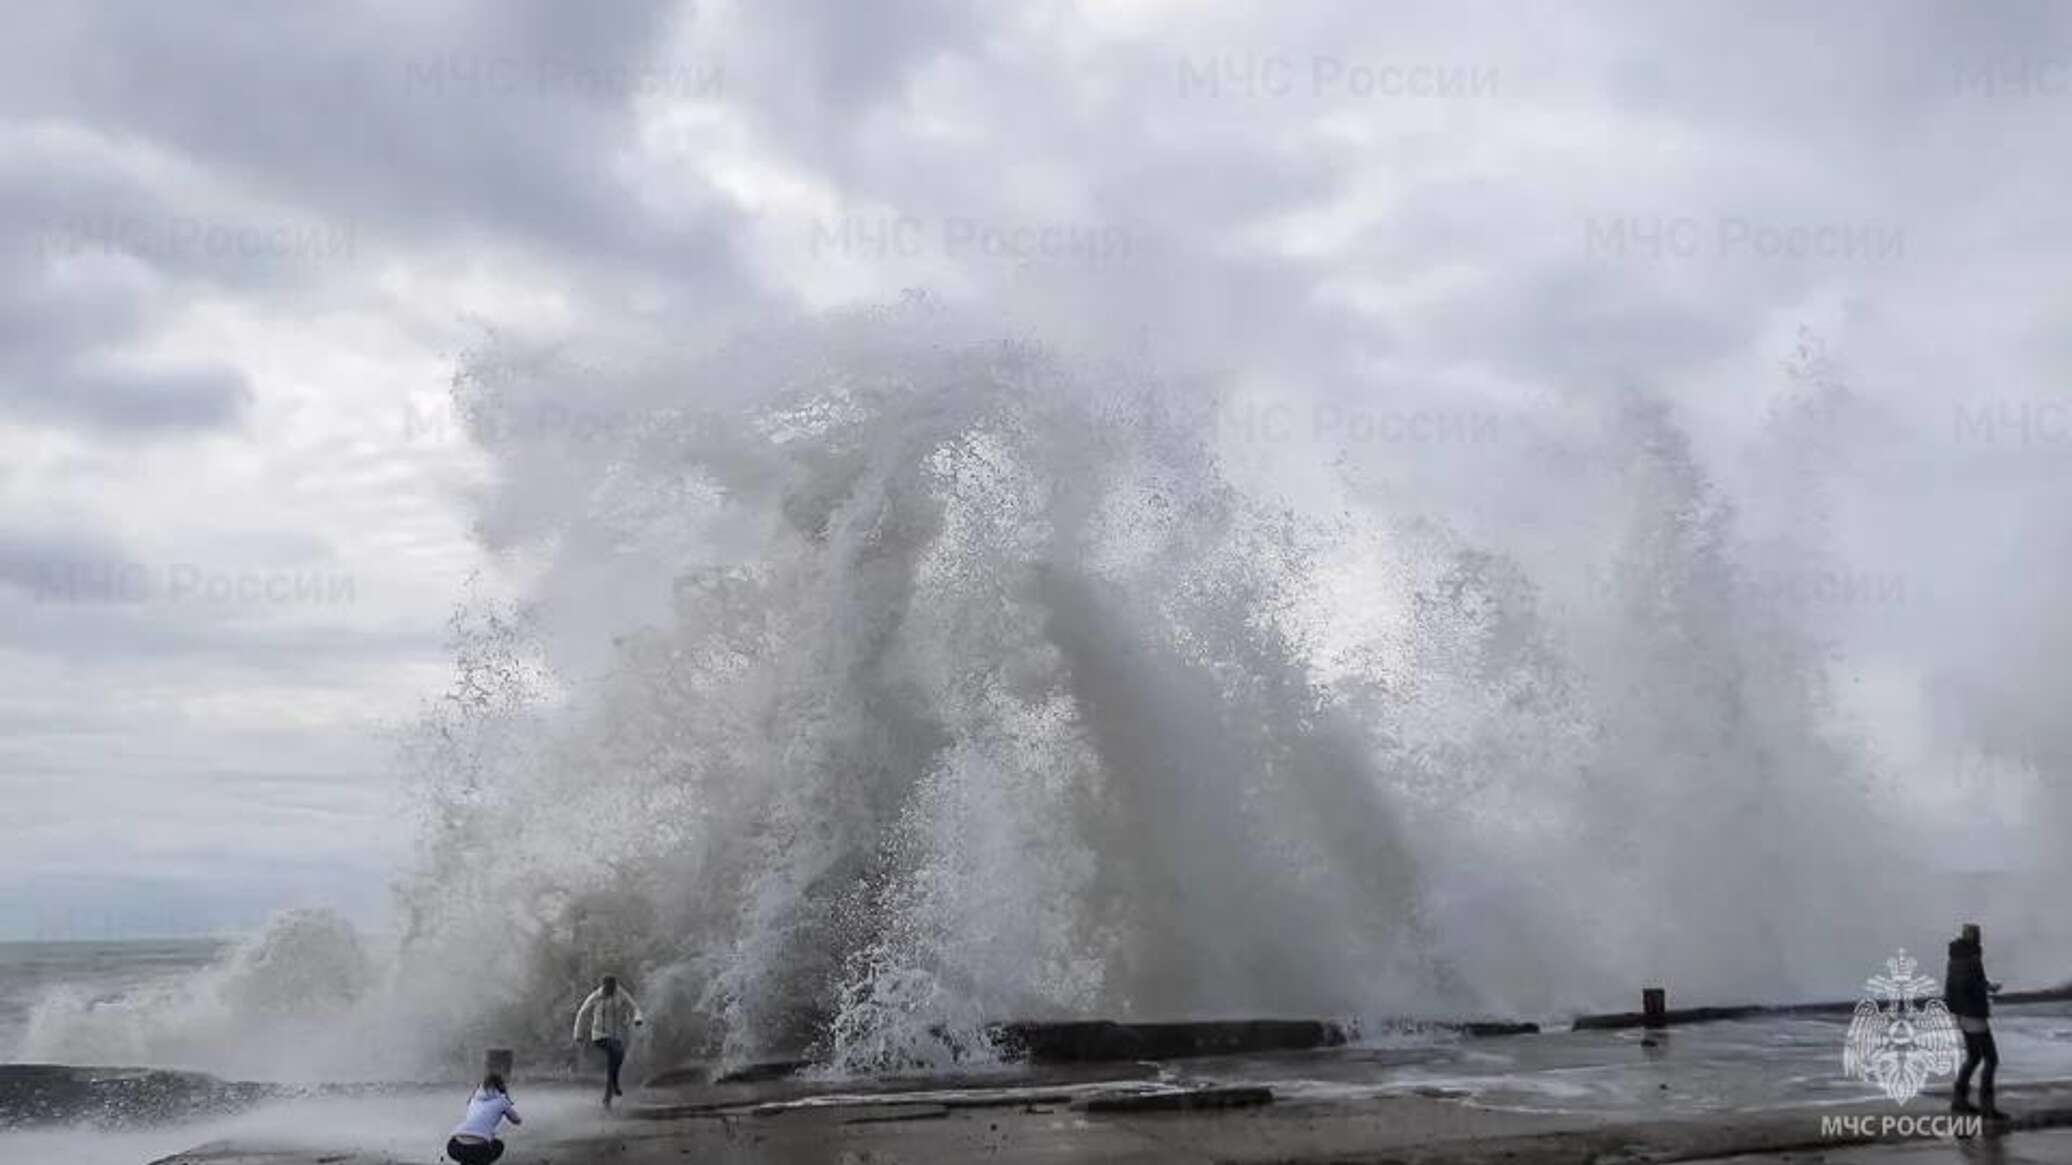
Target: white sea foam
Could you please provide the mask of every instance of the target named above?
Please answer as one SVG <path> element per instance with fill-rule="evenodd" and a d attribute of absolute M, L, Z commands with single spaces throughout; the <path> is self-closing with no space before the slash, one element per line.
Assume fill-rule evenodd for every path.
<path fill-rule="evenodd" d="M 457 681 L 412 737 L 407 758 L 428 812 L 421 858 L 403 886 L 404 935 L 362 972 L 330 924 L 298 923 L 173 996 L 112 1008 L 53 1000 L 32 1039 L 51 1054 L 276 1075 L 458 1071 L 487 1046 L 516 1046 L 529 1067 L 567 1065 L 569 1012 L 600 971 L 619 971 L 655 1017 L 634 1069 L 697 1054 L 735 1062 L 812 1053 L 845 1070 L 943 1066 L 989 1058 L 986 1024 L 1008 1018 L 1547 1015 L 1582 1007 L 1629 1007 L 1636 984 L 1668 982 L 1683 1002 L 1848 993 L 1899 941 L 1925 948 L 1950 920 L 1922 909 L 1939 878 L 1827 694 L 1828 663 L 1792 606 L 1743 581 L 1751 554 L 1668 412 L 1641 395 L 1589 403 L 1558 460 L 1581 513 L 1559 546 L 1485 544 L 1326 471 L 1301 439 L 1267 450 L 1227 425 L 1215 386 L 1088 364 L 1010 343 L 919 302 L 763 334 L 712 357 L 595 362 L 499 341 L 463 363 L 455 402 L 496 466 L 478 528 L 510 570 L 472 595 L 455 621 Z M 596 422 L 573 441 L 519 419 L 580 398 Z M 2032 955 L 2063 938 L 2022 933 Z"/>
<path fill-rule="evenodd" d="M 357 1061 L 371 1068 L 377 1063 L 354 1051 L 366 1033 L 354 1020 L 361 1008 L 373 1004 L 376 968 L 351 924 L 329 911 L 299 910 L 279 914 L 263 934 L 231 948 L 216 965 L 189 975 L 163 979 L 112 996 L 67 985 L 51 989 L 32 1011 L 16 1055 L 19 1061 L 203 1069 L 235 1079 L 327 1081 L 349 1073 Z"/>
<path fill-rule="evenodd" d="M 1213 390 L 996 343 L 924 302 L 762 336 L 716 358 L 569 377 L 563 358 L 502 345 L 467 365 L 457 391 L 500 471 L 483 509 L 484 536 L 524 566 L 513 604 L 479 603 L 459 627 L 464 682 L 436 715 L 419 761 L 436 809 L 433 845 L 413 898 L 426 966 L 485 951 L 503 1019 L 560 1009 L 597 969 L 632 971 L 669 1021 L 674 1047 L 744 1059 L 811 1051 L 846 1066 L 941 1065 L 987 1054 L 982 1025 L 1008 1017 L 1526 1013 L 1626 1001 L 1636 981 L 1672 981 L 1683 997 L 1786 996 L 1851 984 L 1889 947 L 1891 879 L 1916 877 L 1844 729 L 1830 718 L 1821 661 L 1784 613 L 1744 586 L 1731 512 L 1697 467 L 1669 415 L 1641 396 L 1603 406 L 1595 542 L 1565 548 L 1602 564 L 1588 593 L 1537 582 L 1526 559 L 1475 544 L 1418 514 L 1355 509 L 1349 483 L 1294 496 L 1245 473 Z M 616 425 L 577 444 L 499 421 L 580 393 Z"/>

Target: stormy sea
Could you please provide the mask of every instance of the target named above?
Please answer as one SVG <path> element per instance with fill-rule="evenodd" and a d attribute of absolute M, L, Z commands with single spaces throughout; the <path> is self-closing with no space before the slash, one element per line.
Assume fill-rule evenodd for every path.
<path fill-rule="evenodd" d="M 1899 941 L 1930 952 L 1959 910 L 1981 902 L 2008 978 L 2050 983 L 2072 953 L 2045 859 L 1979 877 L 1937 864 L 1935 813 L 1896 794 L 1833 699 L 1833 661 L 1802 589 L 1776 585 L 1777 544 L 1752 538 L 1668 412 L 1642 393 L 1607 399 L 1588 423 L 1535 437 L 1566 465 L 1575 529 L 1552 543 L 1489 544 L 1420 507 L 1373 504 L 1389 484 L 1312 471 L 1314 451 L 1264 440 L 1284 397 L 1220 393 L 1129 358 L 1080 362 L 915 300 L 760 335 L 698 360 L 488 343 L 460 360 L 450 406 L 496 469 L 476 503 L 478 537 L 510 569 L 455 596 L 452 681 L 398 737 L 397 764 L 422 822 L 416 859 L 398 875 L 395 932 L 375 935 L 328 911 L 291 911 L 239 942 L 7 947 L 0 977 L 13 1062 L 203 1072 L 215 1081 L 298 1089 L 462 1079 L 489 1046 L 513 1049 L 522 1075 L 569 1073 L 568 1017 L 600 972 L 624 976 L 652 1018 L 635 1067 L 804 1061 L 828 1076 L 967 1070 L 1000 1061 L 1002 1020 L 1326 1018 L 1371 1041 L 1431 1019 L 1550 1020 L 1631 1006 L 1635 983 L 1672 983 L 1682 1003 L 1849 998 Z M 91 1095 L 37 1128 L 123 1127 L 171 1094 L 197 1112 L 240 1111 L 257 1095 L 160 1082 Z"/>

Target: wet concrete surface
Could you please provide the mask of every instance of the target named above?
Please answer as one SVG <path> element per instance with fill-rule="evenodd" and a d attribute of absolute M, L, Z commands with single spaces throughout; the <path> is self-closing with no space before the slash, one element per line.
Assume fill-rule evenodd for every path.
<path fill-rule="evenodd" d="M 1505 1039 L 1447 1041 L 1325 1050 L 1306 1054 L 1198 1059 L 1170 1066 L 1174 1074 L 1216 1083 L 1271 1082 L 1283 1100 L 1413 1095 L 1448 1097 L 1499 1111 L 1599 1114 L 1620 1119 L 1639 1116 L 1655 1119 L 1800 1105 L 1842 1104 L 1877 1096 L 1876 1088 L 1844 1077 L 1839 1067 L 1847 1023 L 1843 1017 L 1765 1017 L 1661 1030 L 1584 1030 Z M 2072 1081 L 2072 1005 L 2050 1004 L 2003 1009 L 1994 1020 L 2004 1083 Z M 1936 1094 L 1947 1098 L 1947 1078 Z"/>
<path fill-rule="evenodd" d="M 2052 1129 L 1954 1140 L 1926 1139 L 1912 1143 L 1884 1144 L 1828 1149 L 1813 1149 L 1773 1154 L 1738 1155 L 1716 1160 L 1716 1165 L 2064 1165 L 2072 1160 L 2072 1129 Z"/>
<path fill-rule="evenodd" d="M 894 1165 L 942 1162 L 1210 1162 L 1384 1161 L 1453 1165 L 1471 1162 L 1741 1160 L 1811 1162 L 2072 1160 L 2066 1139 L 2051 1129 L 2016 1129 L 1995 1137 L 1856 1147 L 1823 1131 L 1823 1116 L 1945 1112 L 1946 1084 L 1899 1110 L 1873 1087 L 1841 1076 L 1842 1019 L 1770 1017 L 1661 1031 L 1579 1031 L 1493 1039 L 1407 1037 L 1354 1047 L 1155 1063 L 1000 1069 L 957 1077 L 863 1082 L 805 1079 L 644 1089 L 608 1118 L 586 1094 L 562 1088 L 519 1095 L 530 1120 L 508 1137 L 508 1163 L 737 1161 L 741 1165 Z M 410 1114 L 395 1112 L 378 1122 L 331 1116 L 286 1142 L 238 1131 L 208 1149 L 168 1159 L 186 1165 L 347 1165 L 438 1161 L 451 1098 L 440 1096 Z M 2002 1057 L 2003 1108 L 2072 1124 L 2072 1007 L 2039 1004 L 1995 1016 Z M 1270 1102 L 1232 1108 L 1151 1112 L 1151 1106 L 1187 1107 L 1180 1095 L 1212 1089 L 1270 1093 Z"/>
<path fill-rule="evenodd" d="M 717 1115 L 661 1121 L 626 1121 L 532 1137 L 514 1136 L 506 1160 L 521 1165 L 603 1162 L 643 1165 L 690 1161 L 758 1165 L 934 1165 L 946 1162 L 1030 1163 L 1096 1161 L 1139 1163 L 1391 1162 L 1397 1165 L 1489 1165 L 1546 1162 L 1600 1165 L 1702 1160 L 1757 1162 L 1970 1162 L 2062 1160 L 2063 1130 L 2019 1131 L 1998 1137 L 1863 1146 L 1823 1137 L 1819 1110 L 1794 1109 L 1752 1115 L 1635 1123 L 1484 1113 L 1459 1104 L 1420 1098 L 1376 1099 L 1323 1107 L 1276 1106 L 1234 1113 L 1184 1113 L 1106 1117 L 1042 1105 L 996 1110 L 913 1105 L 903 1114 L 884 1106 L 799 1108 L 775 1116 Z M 435 1146 L 351 1148 L 225 1146 L 173 1157 L 166 1165 L 398 1165 L 439 1160 Z M 2072 1094 L 2060 1093 L 2053 1101 L 2072 1119 Z"/>

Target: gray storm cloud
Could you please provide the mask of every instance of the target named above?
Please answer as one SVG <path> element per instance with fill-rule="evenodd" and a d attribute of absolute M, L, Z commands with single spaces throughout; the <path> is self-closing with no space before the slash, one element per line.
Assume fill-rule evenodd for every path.
<path fill-rule="evenodd" d="M 276 770 L 342 791 L 259 813 L 248 834 L 304 839 L 319 866 L 454 871 L 374 824 L 404 799 L 379 737 L 444 691 L 453 660 L 445 620 L 472 572 L 528 610 L 563 703 L 537 730 L 560 765 L 603 768 L 599 727 L 678 706 L 629 685 L 656 641 L 720 651 L 705 605 L 737 601 L 828 641 L 767 648 L 718 754 L 761 775 L 661 785 L 679 822 L 635 863 L 645 910 L 619 929 L 719 1039 L 747 1048 L 815 1032 L 859 1056 L 915 1054 L 897 1017 L 1142 1004 L 1184 981 L 1159 952 L 1197 954 L 1196 1005 L 1421 1006 L 1559 1007 L 1593 1001 L 1604 965 L 1574 935 L 1602 934 L 1714 991 L 1820 989 L 1885 940 L 1865 880 L 1990 867 L 2021 966 L 2048 967 L 2067 937 L 2039 920 L 2068 809 L 2057 787 L 2067 476 L 2064 151 L 2050 149 L 2072 101 L 2072 29 L 2056 5 L 1235 6 L 913 3 L 462 5 L 375 22 L 349 6 L 151 8 L 98 3 L 17 15 L 0 56 L 0 430 L 1 721 L 53 726 L 11 747 L 8 796 L 38 809 L 0 870 L 91 906 L 136 880 L 189 877 L 167 913 L 208 921 L 225 862 L 272 870 L 276 854 L 198 823 L 244 804 L 234 775 Z M 813 818 L 831 775 L 781 780 L 776 692 L 827 713 L 807 754 L 867 758 L 856 806 Z M 1214 902 L 1330 941 L 1303 966 L 1254 965 L 1206 924 Z M 702 823 L 691 789 L 725 813 L 816 834 L 819 858 L 778 860 Z M 1040 833 L 1058 846 L 992 899 L 952 884 Z M 615 886 L 586 851 L 538 889 L 565 906 Z M 172 830 L 94 813 L 110 792 L 194 811 Z M 949 684 L 956 642 L 994 661 L 995 706 Z M 709 874 L 763 913 L 700 915 L 685 887 Z M 916 599 L 997 584 L 1016 619 Z M 90 835 L 108 851 L 112 890 L 54 857 Z M 157 580 L 117 602 L 43 584 L 82 577 Z M 499 751 L 468 779 L 553 782 Z M 226 602 L 167 602 L 174 579 L 221 579 Z M 1136 559 L 1150 546 L 1195 567 L 1193 592 Z M 655 937 L 674 925 L 731 954 L 701 961 Z M 1542 897 L 1547 869 L 1587 888 L 1580 912 Z M 1246 597 L 1273 613 L 1272 642 L 1221 605 Z M 1709 930 L 1632 921 L 1696 902 Z M 1025 514 L 1049 538 L 985 524 L 989 507 Z M 140 760 L 160 738 L 183 742 L 147 783 Z M 1025 349 L 1058 371 L 1015 382 Z M 296 874 L 277 907 L 322 895 Z M 974 362 L 961 389 L 936 348 Z M 985 928 L 993 909 L 1032 944 Z"/>

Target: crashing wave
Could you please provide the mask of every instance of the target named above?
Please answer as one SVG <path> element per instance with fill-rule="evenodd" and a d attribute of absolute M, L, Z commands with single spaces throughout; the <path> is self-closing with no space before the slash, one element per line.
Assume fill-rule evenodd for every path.
<path fill-rule="evenodd" d="M 1353 520 L 1344 506 L 1301 508 L 1226 473 L 1214 414 L 1182 387 L 1078 368 L 1026 346 L 975 341 L 930 310 L 911 306 L 759 338 L 705 364 L 604 370 L 503 345 L 464 369 L 455 397 L 498 467 L 481 528 L 523 581 L 513 603 L 478 602 L 456 625 L 463 679 L 429 719 L 417 761 L 435 812 L 425 866 L 411 891 L 406 966 L 453 967 L 495 984 L 485 1026 L 551 1044 L 557 1018 L 602 969 L 633 975 L 668 1022 L 672 1052 L 740 1060 L 809 1053 L 844 1069 L 937 1066 L 990 1055 L 984 1028 L 1000 1018 L 1294 1016 L 1545 1010 L 1624 998 L 1636 969 L 1704 993 L 1832 980 L 1850 954 L 1848 913 L 1873 895 L 1823 841 L 1833 821 L 1870 819 L 1847 745 L 1828 729 L 1817 661 L 1736 583 L 1731 523 L 1662 411 L 1636 399 L 1611 420 L 1621 501 L 1601 583 L 1572 611 L 1550 603 L 1520 564 L 1417 518 Z M 573 443 L 516 421 L 580 394 L 594 423 Z"/>

